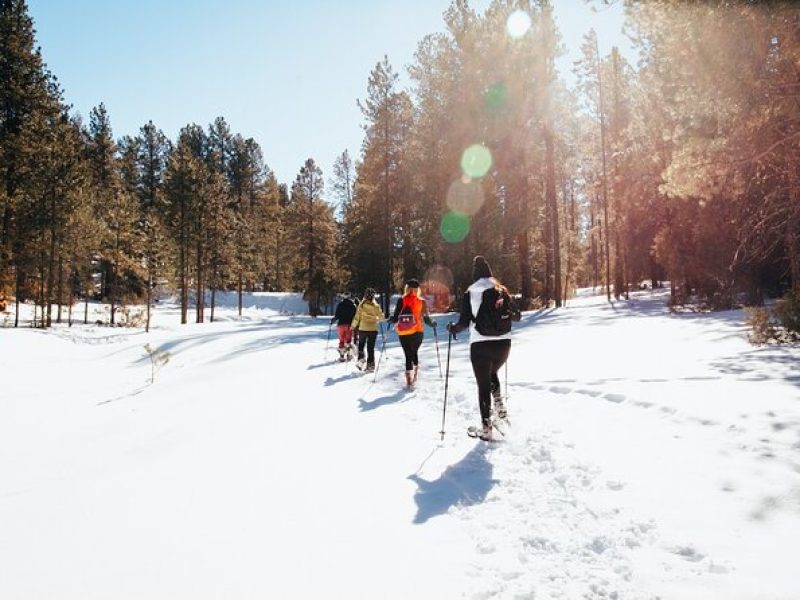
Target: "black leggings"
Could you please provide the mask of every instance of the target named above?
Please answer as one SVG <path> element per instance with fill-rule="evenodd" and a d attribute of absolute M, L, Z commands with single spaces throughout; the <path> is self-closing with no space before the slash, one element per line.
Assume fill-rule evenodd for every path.
<path fill-rule="evenodd" d="M 400 342 L 404 352 L 405 358 L 405 367 L 406 371 L 410 371 L 419 364 L 418 355 L 418 351 L 423 340 L 423 332 L 416 332 L 412 334 L 402 335 L 399 336 Z"/>
<path fill-rule="evenodd" d="M 358 344 L 358 359 L 360 360 L 364 358 L 364 346 L 367 345 L 367 365 L 374 365 L 374 352 L 377 336 L 377 331 L 359 331 L 358 336 L 359 339 Z"/>
<path fill-rule="evenodd" d="M 479 407 L 482 421 L 489 420 L 491 411 L 491 395 L 492 389 L 499 389 L 500 384 L 497 373 L 509 357 L 511 340 L 505 339 L 503 340 L 484 341 L 472 343 L 470 349 L 470 356 L 474 373 L 478 387 Z"/>

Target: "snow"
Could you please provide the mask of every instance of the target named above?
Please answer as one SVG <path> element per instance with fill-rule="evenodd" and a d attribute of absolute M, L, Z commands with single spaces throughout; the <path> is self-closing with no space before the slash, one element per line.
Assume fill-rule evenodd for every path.
<path fill-rule="evenodd" d="M 452 344 L 444 442 L 440 438 L 443 393 L 432 330 L 426 329 L 418 389 L 404 390 L 402 350 L 391 333 L 376 377 L 355 372 L 351 364 L 335 362 L 335 335 L 326 351 L 329 319 L 287 315 L 304 309 L 297 297 L 247 296 L 243 318 L 237 316 L 235 294 L 219 303 L 216 323 L 179 325 L 177 307 L 166 302 L 156 308 L 153 331 L 95 326 L 57 326 L 48 331 L 0 329 L 4 360 L 0 407 L 0 599 L 241 598 L 665 598 L 786 599 L 800 597 L 796 549 L 800 521 L 800 347 L 751 347 L 746 341 L 743 313 L 671 314 L 661 292 L 639 292 L 628 302 L 607 303 L 604 296 L 580 295 L 565 308 L 526 314 L 514 333 L 508 376 L 510 432 L 492 445 L 466 437 L 466 426 L 478 423 L 477 402 L 465 334 Z M 143 347 L 147 344 L 170 357 L 150 384 L 151 366 Z M 439 351 L 445 369 L 448 342 L 440 325 Z"/>

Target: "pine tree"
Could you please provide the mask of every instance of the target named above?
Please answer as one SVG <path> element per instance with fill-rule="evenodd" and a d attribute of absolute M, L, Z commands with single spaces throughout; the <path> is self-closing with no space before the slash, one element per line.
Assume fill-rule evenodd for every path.
<path fill-rule="evenodd" d="M 167 228 L 177 253 L 175 264 L 175 279 L 180 290 L 181 324 L 186 324 L 188 320 L 189 293 L 192 285 L 192 277 L 193 253 L 197 247 L 195 243 L 195 230 L 193 226 L 198 208 L 198 200 L 202 190 L 205 165 L 198 151 L 202 152 L 202 140 L 204 136 L 202 129 L 194 124 L 181 129 L 175 149 L 169 155 L 165 175 L 165 195 L 167 203 Z"/>
<path fill-rule="evenodd" d="M 141 291 L 136 284 L 141 281 L 141 264 L 139 260 L 142 245 L 139 231 L 136 226 L 139 211 L 131 179 L 133 175 L 128 173 L 127 182 L 118 153 L 118 145 L 113 139 L 109 116 L 102 102 L 90 114 L 88 158 L 93 203 L 102 235 L 100 251 L 102 283 L 101 296 L 110 303 L 110 325 L 116 324 L 116 312 L 120 305 L 139 296 Z M 135 150 L 131 150 L 126 164 L 135 169 Z"/>
<path fill-rule="evenodd" d="M 0 304 L 8 296 L 13 284 L 17 304 L 25 287 L 25 274 L 32 266 L 27 233 L 21 229 L 19 212 L 25 188 L 35 186 L 30 168 L 39 151 L 43 149 L 42 141 L 37 135 L 36 127 L 53 117 L 55 104 L 61 100 L 52 77 L 46 69 L 39 50 L 35 48 L 33 24 L 24 0 L 0 0 L 0 90 Z M 14 323 L 18 324 L 19 310 Z"/>
<path fill-rule="evenodd" d="M 260 250 L 271 245 L 271 234 L 270 223 L 274 206 L 267 206 L 270 200 L 274 202 L 274 196 L 268 200 L 265 196 L 265 179 L 270 173 L 264 164 L 261 149 L 252 138 L 245 139 L 237 134 L 232 140 L 228 173 L 231 189 L 234 237 L 234 250 L 231 255 L 231 272 L 238 295 L 238 311 L 241 316 L 244 289 L 246 282 L 252 290 L 254 281 L 266 268 L 265 254 Z"/>
<path fill-rule="evenodd" d="M 138 167 L 139 179 L 137 183 L 137 191 L 139 202 L 139 216 L 138 225 L 143 241 L 143 258 L 145 275 L 146 305 L 146 315 L 145 330 L 149 332 L 151 317 L 151 309 L 153 302 L 153 293 L 161 279 L 165 276 L 167 264 L 172 251 L 170 247 L 163 217 L 166 211 L 167 203 L 164 192 L 164 180 L 167 161 L 172 146 L 164 133 L 150 121 L 141 128 L 137 137 L 138 154 L 136 158 Z"/>
<path fill-rule="evenodd" d="M 366 122 L 364 126 L 365 136 L 362 149 L 364 157 L 361 167 L 364 173 L 362 179 L 362 194 L 370 198 L 366 202 L 372 204 L 372 212 L 377 219 L 371 223 L 372 235 L 381 241 L 376 249 L 382 263 L 381 269 L 373 275 L 381 284 L 384 312 L 389 313 L 389 297 L 394 288 L 394 256 L 396 216 L 399 208 L 406 199 L 402 197 L 400 188 L 402 141 L 407 124 L 403 108 L 406 104 L 406 95 L 396 90 L 398 76 L 385 56 L 370 73 L 365 100 L 358 103 Z"/>
<path fill-rule="evenodd" d="M 324 187 L 322 171 L 310 157 L 302 167 L 292 187 L 291 207 L 291 237 L 298 254 L 305 257 L 305 262 L 297 274 L 305 281 L 305 296 L 309 304 L 309 312 L 313 316 L 320 314 L 322 305 L 329 303 L 334 292 L 336 265 L 335 255 L 336 231 L 332 208 L 323 198 Z"/>

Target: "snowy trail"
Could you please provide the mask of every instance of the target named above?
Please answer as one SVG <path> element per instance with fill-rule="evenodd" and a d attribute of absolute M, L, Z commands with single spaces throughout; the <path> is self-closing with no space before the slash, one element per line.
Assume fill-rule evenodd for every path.
<path fill-rule="evenodd" d="M 0 598 L 216 598 L 311 597 L 372 598 L 792 598 L 800 595 L 792 549 L 800 527 L 800 349 L 751 348 L 744 339 L 741 312 L 671 316 L 663 306 L 663 297 L 644 294 L 613 306 L 596 297 L 578 299 L 566 309 L 526 315 L 516 331 L 509 366 L 509 407 L 513 425 L 506 440 L 490 445 L 467 438 L 463 431 L 478 418 L 466 336 L 452 344 L 446 435 L 440 442 L 443 391 L 431 331 L 426 329 L 419 386 L 413 392 L 402 389 L 402 352 L 392 333 L 377 377 L 355 373 L 351 365 L 323 360 L 328 321 L 297 317 L 269 317 L 176 327 L 172 313 L 149 335 L 100 329 L 0 332 L 1 342 L 13 344 L 0 417 Z M 172 355 L 152 386 L 142 348 L 146 342 Z M 439 340 L 444 370 L 447 338 Z"/>

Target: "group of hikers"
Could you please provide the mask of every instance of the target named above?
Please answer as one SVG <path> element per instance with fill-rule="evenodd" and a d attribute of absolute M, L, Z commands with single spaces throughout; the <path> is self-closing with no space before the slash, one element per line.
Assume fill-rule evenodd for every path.
<path fill-rule="evenodd" d="M 463 295 L 459 320 L 447 324 L 446 329 L 453 340 L 458 333 L 468 328 L 470 333 L 470 357 L 477 385 L 481 425 L 472 429 L 471 435 L 484 440 L 492 440 L 493 416 L 499 419 L 508 419 L 499 379 L 498 372 L 508 359 L 511 342 L 511 321 L 520 319 L 519 310 L 515 307 L 505 287 L 495 278 L 487 261 L 482 255 L 473 258 L 472 283 Z M 431 318 L 418 279 L 411 278 L 406 281 L 403 294 L 396 303 L 393 314 L 387 320 L 375 297 L 375 290 L 367 287 L 360 302 L 346 292 L 336 308 L 331 324 L 337 323 L 339 360 L 344 361 L 352 359 L 353 345 L 357 346 L 357 368 L 367 372 L 375 372 L 375 345 L 381 324 L 386 320 L 397 334 L 405 357 L 405 380 L 408 387 L 416 385 L 419 368 L 418 352 L 424 337 L 424 324 L 436 330 L 437 322 Z"/>

